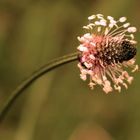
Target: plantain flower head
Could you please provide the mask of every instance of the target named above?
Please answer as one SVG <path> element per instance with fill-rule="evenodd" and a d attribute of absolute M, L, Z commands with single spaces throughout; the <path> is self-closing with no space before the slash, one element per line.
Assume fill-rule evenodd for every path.
<path fill-rule="evenodd" d="M 89 85 L 91 89 L 94 89 L 95 84 L 96 85 L 100 85 L 105 93 L 109 93 L 110 92 L 114 90 L 112 89 L 118 90 L 120 93 L 121 89 L 121 85 L 128 89 L 127 83 L 131 84 L 133 77 L 129 75 L 127 71 L 126 72 L 127 67 L 131 67 L 132 71 L 130 72 L 136 72 L 134 71 L 138 70 L 138 65 L 135 64 L 135 56 L 137 51 L 136 46 L 137 42 L 134 40 L 134 36 L 133 34 L 137 31 L 136 27 L 131 26 L 129 22 L 126 22 L 126 17 L 122 17 L 117 20 L 110 16 L 105 17 L 101 14 L 96 14 L 98 15 L 93 15 L 89 17 L 88 18 L 89 23 L 87 26 L 83 26 L 87 33 L 77 39 L 80 41 L 80 44 L 77 49 L 78 49 L 79 53 L 79 61 L 78 66 L 80 70 L 80 77 L 82 80 L 86 80 L 88 75 L 89 75 Z"/>

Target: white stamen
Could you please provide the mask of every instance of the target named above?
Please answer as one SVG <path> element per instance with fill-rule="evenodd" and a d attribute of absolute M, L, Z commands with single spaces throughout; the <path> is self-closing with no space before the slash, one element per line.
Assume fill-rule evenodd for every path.
<path fill-rule="evenodd" d="M 83 28 L 89 30 L 89 26 L 83 26 Z"/>
<path fill-rule="evenodd" d="M 92 20 L 96 18 L 96 16 L 94 15 L 91 16 L 90 17 L 89 15 L 88 20 Z"/>
<path fill-rule="evenodd" d="M 89 56 L 92 60 L 96 60 L 95 59 L 94 55 L 90 54 Z"/>
<path fill-rule="evenodd" d="M 106 23 L 106 20 L 100 20 L 100 25 L 104 26 L 108 25 Z"/>
<path fill-rule="evenodd" d="M 103 79 L 104 82 L 105 80 L 106 82 L 107 78 L 104 74 Z"/>
<path fill-rule="evenodd" d="M 136 27 L 130 27 L 126 30 L 129 32 L 133 32 L 132 33 L 137 31 Z"/>
<path fill-rule="evenodd" d="M 107 19 L 111 20 L 115 19 L 111 16 L 107 16 Z"/>
<path fill-rule="evenodd" d="M 104 84 L 103 90 L 107 93 L 112 91 L 112 89 L 110 81 L 106 80 Z"/>
<path fill-rule="evenodd" d="M 80 74 L 80 78 L 85 81 L 87 79 L 86 74 Z"/>
<path fill-rule="evenodd" d="M 94 47 L 97 45 L 93 42 L 90 42 L 90 45 Z"/>
<path fill-rule="evenodd" d="M 103 15 L 101 14 L 97 14 L 98 19 L 99 18 L 102 17 L 103 19 Z"/>
<path fill-rule="evenodd" d="M 87 74 L 87 70 L 83 69 L 82 68 L 81 73 L 82 75 L 86 75 Z M 80 66 L 81 68 L 81 65 Z"/>
<path fill-rule="evenodd" d="M 110 19 L 110 23 L 114 24 L 115 26 L 116 22 L 113 18 L 111 21 Z"/>
<path fill-rule="evenodd" d="M 124 83 L 122 83 L 125 88 L 127 89 L 128 88 L 127 84 L 123 82 Z"/>
<path fill-rule="evenodd" d="M 96 26 L 97 25 L 100 25 L 100 22 L 99 21 L 95 21 Z"/>
<path fill-rule="evenodd" d="M 129 41 L 133 44 L 137 44 L 137 41 L 133 40 L 131 40 Z"/>
<path fill-rule="evenodd" d="M 88 24 L 91 26 L 95 26 L 96 25 L 92 23 Z"/>
<path fill-rule="evenodd" d="M 90 28 L 88 29 L 93 29 L 92 25 L 90 24 L 86 26 Z"/>
<path fill-rule="evenodd" d="M 100 85 L 102 85 L 102 80 L 98 78 L 97 80 L 96 78 L 96 82 Z"/>
<path fill-rule="evenodd" d="M 93 66 L 92 63 L 90 63 L 84 62 L 84 64 L 87 68 L 91 68 Z"/>
<path fill-rule="evenodd" d="M 121 87 L 117 85 L 114 85 L 114 88 L 120 92 L 121 91 Z"/>
<path fill-rule="evenodd" d="M 122 17 L 118 20 L 121 22 L 125 22 L 127 18 L 126 17 Z"/>
<path fill-rule="evenodd" d="M 131 39 L 133 40 L 134 39 L 134 35 L 132 34 L 130 34 Z"/>
<path fill-rule="evenodd" d="M 88 52 L 88 49 L 82 45 L 79 45 L 77 49 L 80 51 L 84 52 Z"/>
<path fill-rule="evenodd" d="M 127 80 L 129 84 L 131 84 L 134 78 L 131 76 L 130 77 L 129 76 Z"/>
<path fill-rule="evenodd" d="M 115 25 L 111 23 L 109 25 L 110 29 L 111 28 Z"/>
<path fill-rule="evenodd" d="M 101 30 L 101 26 L 99 26 L 97 30 L 99 33 Z"/>
<path fill-rule="evenodd" d="M 106 27 L 105 32 L 104 34 L 107 35 L 109 31 L 108 27 L 107 29 Z"/>
<path fill-rule="evenodd" d="M 137 71 L 139 69 L 138 65 L 135 65 L 135 68 L 131 71 L 133 72 Z"/>
<path fill-rule="evenodd" d="M 78 36 L 77 38 L 80 42 L 81 41 L 81 37 Z"/>
<path fill-rule="evenodd" d="M 91 82 L 90 81 L 89 86 L 91 89 L 94 89 L 94 85 L 97 85 L 95 83 Z"/>
<path fill-rule="evenodd" d="M 131 25 L 130 24 L 130 23 L 126 23 L 122 26 L 125 28 L 126 28 Z"/>
<path fill-rule="evenodd" d="M 90 33 L 86 33 L 85 35 L 84 33 L 84 37 L 90 37 Z"/>

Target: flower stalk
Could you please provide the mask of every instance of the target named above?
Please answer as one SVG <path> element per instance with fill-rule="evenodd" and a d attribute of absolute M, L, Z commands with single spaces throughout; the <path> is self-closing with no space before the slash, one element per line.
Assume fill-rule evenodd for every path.
<path fill-rule="evenodd" d="M 5 101 L 0 110 L 0 123 L 3 120 L 6 114 L 12 105 L 18 97 L 22 94 L 24 90 L 28 88 L 32 83 L 40 77 L 47 73 L 48 72 L 62 65 L 78 60 L 78 54 L 80 53 L 76 52 L 74 53 L 73 53 L 66 55 L 63 56 L 55 59 L 51 61 L 42 67 L 37 70 L 33 73 L 18 86 L 17 87 L 11 94 L 6 101 Z"/>

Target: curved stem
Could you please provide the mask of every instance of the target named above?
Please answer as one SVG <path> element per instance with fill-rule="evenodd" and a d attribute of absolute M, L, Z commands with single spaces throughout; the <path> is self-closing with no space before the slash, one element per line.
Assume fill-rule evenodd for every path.
<path fill-rule="evenodd" d="M 14 102 L 19 95 L 27 88 L 37 79 L 46 73 L 52 70 L 53 69 L 65 64 L 73 61 L 78 60 L 78 52 L 74 52 L 76 53 L 72 53 L 55 59 L 51 61 L 42 67 L 37 70 L 33 73 L 18 86 L 17 87 L 11 94 L 8 98 L 3 105 L 0 110 L 0 123 L 3 120 L 7 112 Z"/>

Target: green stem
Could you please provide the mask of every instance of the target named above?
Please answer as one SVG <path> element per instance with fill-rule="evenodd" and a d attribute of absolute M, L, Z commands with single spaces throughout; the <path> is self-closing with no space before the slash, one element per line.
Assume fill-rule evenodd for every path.
<path fill-rule="evenodd" d="M 52 70 L 53 69 L 65 64 L 73 61 L 78 60 L 78 52 L 74 52 L 76 53 L 69 54 L 55 59 L 51 61 L 44 66 L 40 68 L 36 71 L 33 73 L 18 86 L 17 87 L 11 94 L 8 98 L 3 105 L 0 110 L 0 123 L 3 120 L 6 114 L 18 96 L 27 88 L 37 79 L 46 73 Z"/>

